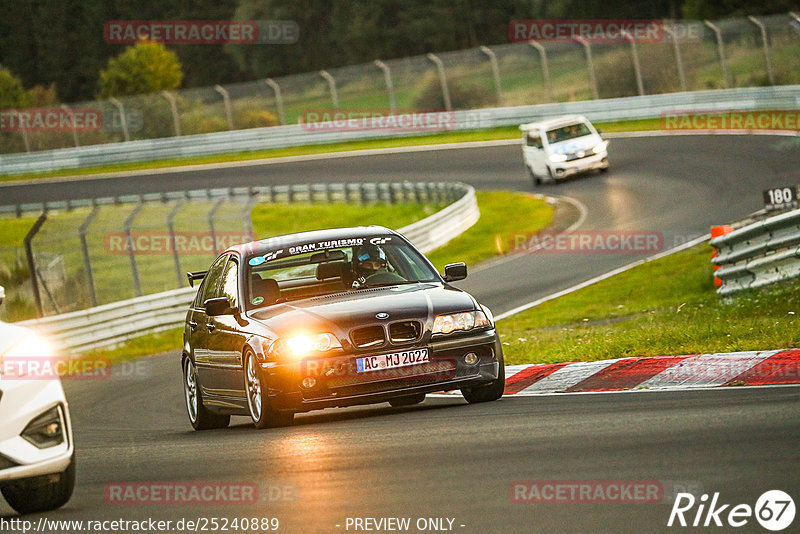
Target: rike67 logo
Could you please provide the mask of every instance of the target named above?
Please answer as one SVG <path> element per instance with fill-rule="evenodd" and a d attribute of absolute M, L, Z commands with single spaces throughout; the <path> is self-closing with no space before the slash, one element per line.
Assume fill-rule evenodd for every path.
<path fill-rule="evenodd" d="M 720 501 L 720 493 L 714 493 L 710 500 L 708 494 L 702 494 L 698 500 L 691 493 L 679 493 L 675 500 L 667 523 L 668 527 L 676 526 L 707 527 L 720 527 L 727 526 L 735 528 L 747 525 L 754 517 L 761 527 L 770 531 L 782 531 L 791 525 L 795 517 L 796 510 L 794 501 L 788 494 L 780 490 L 771 490 L 762 494 L 757 500 L 753 508 L 748 504 L 731 505 Z"/>

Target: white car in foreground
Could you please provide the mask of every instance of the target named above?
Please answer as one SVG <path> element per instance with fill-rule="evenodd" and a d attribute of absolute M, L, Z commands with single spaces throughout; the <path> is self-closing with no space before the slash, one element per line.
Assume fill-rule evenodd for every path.
<path fill-rule="evenodd" d="M 570 115 L 519 126 L 523 133 L 523 154 L 526 167 L 535 185 L 545 181 L 552 182 L 578 173 L 596 169 L 605 172 L 609 166 L 607 149 L 608 141 L 602 139 L 599 133 L 585 117 L 578 115 Z"/>
<path fill-rule="evenodd" d="M 36 358 L 48 358 L 54 356 L 47 342 L 30 330 L 16 325 L 0 322 L 0 490 L 11 507 L 22 514 L 52 510 L 65 504 L 71 497 L 75 481 L 75 467 L 74 448 L 69 410 L 60 381 L 57 377 L 28 376 L 17 372 Z M 0 286 L 0 304 L 4 297 L 4 289 Z M 8 373 L 13 366 L 14 372 Z"/>

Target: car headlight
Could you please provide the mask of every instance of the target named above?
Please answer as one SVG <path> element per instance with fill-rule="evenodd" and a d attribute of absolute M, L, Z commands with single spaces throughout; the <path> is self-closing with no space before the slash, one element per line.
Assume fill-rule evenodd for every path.
<path fill-rule="evenodd" d="M 563 162 L 567 160 L 568 156 L 565 154 L 550 154 L 549 158 L 551 162 Z"/>
<path fill-rule="evenodd" d="M 55 355 L 54 350 L 48 340 L 35 334 L 29 334 L 0 357 L 0 375 L 4 374 L 4 369 L 7 371 L 17 368 L 17 373 L 22 375 L 27 374 L 27 369 L 34 358 L 39 359 L 52 359 Z"/>
<path fill-rule="evenodd" d="M 432 334 L 447 334 L 460 330 L 465 331 L 484 326 L 488 326 L 491 324 L 483 311 L 474 311 L 444 315 L 439 315 L 435 317 Z"/>
<path fill-rule="evenodd" d="M 65 436 L 64 429 L 65 423 L 63 411 L 61 406 L 55 406 L 30 422 L 22 432 L 21 437 L 38 448 L 43 449 L 59 445 L 65 441 Z"/>
<path fill-rule="evenodd" d="M 295 358 L 301 358 L 309 354 L 316 352 L 325 352 L 342 347 L 339 340 L 331 333 L 310 334 L 299 334 L 277 340 L 271 347 L 270 352 L 272 355 L 276 355 Z"/>
<path fill-rule="evenodd" d="M 599 153 L 605 151 L 609 143 L 606 139 L 593 148 L 593 152 L 595 153 Z"/>

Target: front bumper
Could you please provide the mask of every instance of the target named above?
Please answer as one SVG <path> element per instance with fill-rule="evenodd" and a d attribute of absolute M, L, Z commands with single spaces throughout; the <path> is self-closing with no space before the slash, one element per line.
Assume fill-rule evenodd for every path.
<path fill-rule="evenodd" d="M 0 483 L 26 478 L 63 472 L 70 463 L 74 448 L 69 410 L 60 382 L 56 380 L 30 380 L 0 379 Z M 41 450 L 20 436 L 31 421 L 56 406 L 60 406 L 64 416 L 64 442 Z"/>
<path fill-rule="evenodd" d="M 463 334 L 447 338 L 443 337 L 424 343 L 380 349 L 374 352 L 363 352 L 293 363 L 262 363 L 272 406 L 279 410 L 300 412 L 326 408 L 383 402 L 393 398 L 409 395 L 470 387 L 489 383 L 497 379 L 499 370 L 498 352 L 499 343 L 496 331 L 492 330 Z M 430 355 L 429 362 L 405 367 L 362 373 L 357 373 L 355 359 L 366 355 L 392 352 L 427 347 Z M 305 377 L 314 377 L 316 385 L 310 388 L 302 388 L 301 383 Z M 472 352 L 479 357 L 475 365 L 468 365 L 463 357 Z"/>
<path fill-rule="evenodd" d="M 608 151 L 603 151 L 601 153 L 574 160 L 550 164 L 552 175 L 555 179 L 562 179 L 585 171 L 608 168 Z"/>

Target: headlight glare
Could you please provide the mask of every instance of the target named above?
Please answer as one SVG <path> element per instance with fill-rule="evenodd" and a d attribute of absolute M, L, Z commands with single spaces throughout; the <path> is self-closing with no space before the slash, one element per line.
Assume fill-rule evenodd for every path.
<path fill-rule="evenodd" d="M 471 330 L 477 327 L 488 326 L 490 323 L 485 314 L 481 311 L 474 311 L 443 315 L 439 315 L 435 317 L 432 334 L 448 334 L 458 330 L 465 331 Z"/>
<path fill-rule="evenodd" d="M 290 357 L 297 358 L 303 357 L 314 352 L 323 352 L 342 347 L 336 336 L 330 333 L 312 334 L 299 334 L 286 338 L 281 339 L 273 344 L 271 352 Z"/>
<path fill-rule="evenodd" d="M 607 141 L 603 141 L 595 146 L 593 149 L 593 153 L 598 153 L 602 152 L 606 149 L 608 145 L 608 141 L 606 140 Z"/>

